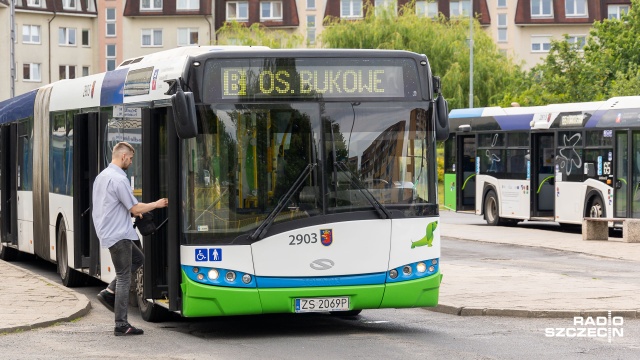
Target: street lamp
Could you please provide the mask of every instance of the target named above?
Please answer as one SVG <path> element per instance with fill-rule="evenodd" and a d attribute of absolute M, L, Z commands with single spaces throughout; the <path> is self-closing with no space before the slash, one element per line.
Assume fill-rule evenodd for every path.
<path fill-rule="evenodd" d="M 474 18 L 473 13 L 473 0 L 469 0 L 470 4 L 469 19 L 470 24 L 469 27 L 469 31 L 470 35 L 469 36 L 470 58 L 470 72 L 469 95 L 469 108 L 473 108 L 473 72 L 474 74 L 473 66 L 474 62 L 473 53 L 474 44 L 473 37 Z"/>

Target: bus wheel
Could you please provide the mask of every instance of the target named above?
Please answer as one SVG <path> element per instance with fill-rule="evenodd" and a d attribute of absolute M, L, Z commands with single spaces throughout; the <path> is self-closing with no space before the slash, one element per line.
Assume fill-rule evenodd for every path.
<path fill-rule="evenodd" d="M 61 222 L 58 230 L 57 239 L 56 255 L 57 261 L 57 269 L 63 284 L 67 287 L 76 287 L 82 285 L 85 279 L 83 275 L 68 266 L 68 259 L 67 236 L 65 222 Z"/>
<path fill-rule="evenodd" d="M 343 317 L 354 317 L 360 314 L 363 311 L 360 309 L 356 310 L 342 311 L 331 311 L 330 314 L 334 316 Z"/>
<path fill-rule="evenodd" d="M 601 201 L 600 197 L 596 196 L 592 200 L 589 207 L 589 212 L 588 216 L 591 217 L 598 218 L 603 217 L 604 213 L 602 199 Z"/>
<path fill-rule="evenodd" d="M 496 194 L 492 189 L 487 194 L 485 198 L 484 205 L 484 214 L 487 224 L 493 226 L 502 224 L 499 215 L 499 206 Z"/>
<path fill-rule="evenodd" d="M 13 248 L 3 245 L 0 241 L 0 259 L 6 261 L 13 261 L 17 260 L 19 253 L 19 251 Z"/>
<path fill-rule="evenodd" d="M 135 278 L 135 295 L 140 312 L 143 319 L 148 322 L 161 322 L 166 319 L 168 314 L 167 310 L 146 300 L 143 295 L 143 267 L 141 267 L 136 271 Z"/>

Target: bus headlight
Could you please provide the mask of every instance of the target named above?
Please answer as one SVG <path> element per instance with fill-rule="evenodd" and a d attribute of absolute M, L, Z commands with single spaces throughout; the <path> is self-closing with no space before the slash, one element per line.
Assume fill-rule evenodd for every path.
<path fill-rule="evenodd" d="M 405 265 L 402 270 L 404 275 L 408 275 L 407 276 L 412 274 L 412 270 L 411 266 L 407 265 Z"/>
<path fill-rule="evenodd" d="M 242 279 L 243 283 L 248 284 L 250 283 L 252 279 L 251 277 L 252 276 L 248 274 L 244 274 L 242 277 Z"/>
<path fill-rule="evenodd" d="M 198 272 L 199 274 L 199 268 L 197 267 L 193 267 L 192 271 L 197 274 Z"/>
<path fill-rule="evenodd" d="M 389 275 L 391 279 L 396 279 L 398 275 L 398 271 L 395 269 L 393 269 L 389 271 Z"/>
<path fill-rule="evenodd" d="M 204 280 L 204 274 L 200 273 L 198 274 L 197 275 L 197 279 L 201 281 Z"/>
<path fill-rule="evenodd" d="M 219 274 L 219 272 L 215 269 L 210 269 L 208 273 L 208 278 L 211 280 L 216 280 L 218 278 Z"/>
<path fill-rule="evenodd" d="M 432 261 L 432 265 L 436 265 L 438 262 L 438 260 L 437 259 L 433 259 Z"/>
<path fill-rule="evenodd" d="M 225 276 L 226 280 L 230 282 L 231 282 L 235 281 L 236 277 L 236 276 L 235 272 L 231 271 L 228 271 Z"/>
<path fill-rule="evenodd" d="M 435 268 L 434 266 L 430 266 L 429 268 L 429 272 L 434 272 Z"/>
<path fill-rule="evenodd" d="M 423 262 L 418 262 L 416 266 L 417 272 L 422 273 L 424 273 L 425 272 L 427 268 L 425 263 Z"/>

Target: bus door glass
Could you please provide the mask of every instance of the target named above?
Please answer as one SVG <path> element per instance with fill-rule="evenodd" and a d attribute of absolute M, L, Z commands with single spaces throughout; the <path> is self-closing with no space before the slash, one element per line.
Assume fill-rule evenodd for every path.
<path fill-rule="evenodd" d="M 633 186 L 629 186 L 629 168 L 631 164 L 629 163 L 628 132 L 626 131 L 617 131 L 615 135 L 616 139 L 616 147 L 614 169 L 615 167 L 614 188 L 614 217 L 627 217 L 629 193 Z"/>
<path fill-rule="evenodd" d="M 632 196 L 631 217 L 636 218 L 640 218 L 640 131 L 633 131 L 632 136 L 631 147 L 632 155 L 631 160 L 632 158 Z"/>
<path fill-rule="evenodd" d="M 475 158 L 476 150 L 476 142 L 475 135 L 468 135 L 466 136 L 458 136 L 458 143 L 457 147 L 458 151 L 458 167 L 459 169 L 457 177 L 458 188 L 458 197 L 457 206 L 458 210 L 463 210 L 475 211 L 476 180 L 475 182 L 476 170 Z"/>
<path fill-rule="evenodd" d="M 554 135 L 549 132 L 544 134 L 533 134 L 530 171 L 531 189 L 531 194 L 533 206 L 532 211 L 532 216 L 553 216 L 555 203 L 554 188 L 556 180 L 554 174 L 554 161 L 555 157 L 554 148 Z"/>

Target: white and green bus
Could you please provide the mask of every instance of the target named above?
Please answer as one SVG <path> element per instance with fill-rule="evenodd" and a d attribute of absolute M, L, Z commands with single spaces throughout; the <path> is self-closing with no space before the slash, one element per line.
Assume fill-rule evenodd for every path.
<path fill-rule="evenodd" d="M 183 47 L 127 60 L 110 72 L 55 83 L 0 103 L 1 259 L 10 260 L 24 251 L 57 264 L 63 284 L 78 287 L 89 275 L 109 283 L 116 275 L 107 249 L 101 249 L 91 219 L 91 191 L 94 178 L 110 161 L 112 145 L 124 139 L 136 147 L 136 159 L 127 172 L 135 195 L 144 203 L 160 197 L 170 198 L 168 209 L 155 210 L 155 222 L 168 221 L 153 235 L 140 237 L 146 264 L 136 277 L 137 300 L 144 320 L 159 321 L 168 310 L 187 317 L 327 311 L 339 315 L 356 315 L 363 309 L 437 306 L 441 279 L 435 146 L 448 136 L 447 112 L 438 77 L 433 76 L 426 56 L 403 51 L 354 50 L 275 50 L 259 47 Z"/>
<path fill-rule="evenodd" d="M 579 225 L 585 217 L 640 218 L 640 97 L 627 97 L 617 97 L 598 102 L 555 104 L 531 107 L 495 107 L 453 110 L 450 114 L 451 135 L 445 143 L 445 206 L 451 209 L 483 215 L 489 225 L 514 224 L 523 220 L 555 221 L 563 225 Z"/>

